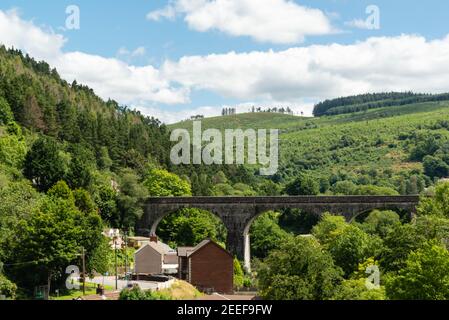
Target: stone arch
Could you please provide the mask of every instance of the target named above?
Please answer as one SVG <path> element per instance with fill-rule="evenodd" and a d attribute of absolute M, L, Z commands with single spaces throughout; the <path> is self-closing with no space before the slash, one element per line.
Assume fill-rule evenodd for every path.
<path fill-rule="evenodd" d="M 279 207 L 275 209 L 263 206 L 256 206 L 254 212 L 245 223 L 243 230 L 243 255 L 244 267 L 247 272 L 251 272 L 251 246 L 250 233 L 250 229 L 255 220 L 262 215 L 271 211 L 281 210 L 286 208 L 279 208 Z"/>
<path fill-rule="evenodd" d="M 267 212 L 271 210 L 267 210 L 267 211 L 258 212 L 247 221 L 245 226 L 243 230 L 243 254 L 244 268 L 245 268 L 247 272 L 251 272 L 251 250 L 250 233 L 250 229 L 253 223 L 258 217 Z"/>
<path fill-rule="evenodd" d="M 195 209 L 204 211 L 208 212 L 218 218 L 219 218 L 222 223 L 226 226 L 223 221 L 222 218 L 218 212 L 212 209 L 208 209 L 197 206 L 178 206 L 175 208 L 166 208 L 161 210 L 157 210 L 153 211 L 153 218 L 148 221 L 146 225 L 151 227 L 145 232 L 152 236 L 156 235 L 158 226 L 162 220 L 170 215 L 175 213 L 183 209 Z"/>
<path fill-rule="evenodd" d="M 251 273 L 251 251 L 250 246 L 251 244 L 250 229 L 255 220 L 262 215 L 271 211 L 278 212 L 287 209 L 297 209 L 305 211 L 316 216 L 321 217 L 326 212 L 330 211 L 328 206 L 316 205 L 304 205 L 278 204 L 274 204 L 270 205 L 259 205 L 254 208 L 254 212 L 251 216 L 249 220 L 245 221 L 245 226 L 243 230 L 243 256 L 244 266 L 247 271 Z M 338 209 L 331 213 L 334 214 L 345 216 L 345 212 L 339 209 Z M 345 217 L 347 221 L 349 218 Z"/>
<path fill-rule="evenodd" d="M 177 197 L 149 198 L 145 210 L 145 214 L 137 226 L 137 234 L 148 236 L 156 232 L 157 226 L 162 219 L 169 214 L 183 208 L 196 208 L 208 211 L 220 218 L 227 230 L 227 249 L 241 260 L 249 261 L 249 228 L 256 217 L 267 211 L 288 208 L 293 208 L 305 210 L 313 214 L 321 215 L 325 212 L 343 216 L 349 222 L 363 212 L 376 209 L 383 210 L 397 209 L 406 210 L 413 216 L 416 206 L 419 201 L 419 196 L 303 196 L 289 197 Z"/>
<path fill-rule="evenodd" d="M 242 209 L 238 204 L 222 204 L 218 205 L 198 204 L 185 204 L 181 203 L 173 204 L 154 204 L 148 203 L 145 209 L 145 214 L 137 226 L 137 234 L 145 236 L 152 236 L 156 235 L 158 226 L 162 219 L 175 212 L 181 209 L 193 208 L 207 211 L 219 218 L 226 228 L 227 234 L 226 244 L 228 249 L 232 254 L 240 259 L 244 259 L 245 242 L 244 235 L 248 220 L 249 221 L 254 217 L 254 207 Z"/>
<path fill-rule="evenodd" d="M 363 215 L 371 212 L 375 210 L 385 211 L 390 210 L 388 211 L 393 211 L 399 214 L 398 210 L 402 212 L 402 214 L 408 214 L 411 221 L 416 212 L 416 207 L 414 206 L 398 204 L 393 204 L 395 205 L 379 205 L 378 207 L 374 206 L 375 207 L 366 208 L 363 210 L 361 210 L 352 216 L 348 221 L 350 223 L 354 222 L 358 218 Z"/>

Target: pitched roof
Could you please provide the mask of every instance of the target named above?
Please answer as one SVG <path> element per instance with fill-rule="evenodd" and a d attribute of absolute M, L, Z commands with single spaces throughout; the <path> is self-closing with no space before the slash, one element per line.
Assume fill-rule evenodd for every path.
<path fill-rule="evenodd" d="M 162 242 L 158 241 L 157 243 L 165 252 L 166 253 L 172 253 L 177 251 L 173 249 L 168 245 Z"/>
<path fill-rule="evenodd" d="M 140 252 L 142 250 L 149 246 L 162 255 L 170 253 L 174 253 L 175 251 L 166 244 L 159 241 L 160 242 L 150 242 L 138 249 L 135 253 L 136 254 Z"/>
<path fill-rule="evenodd" d="M 216 246 L 225 252 L 232 257 L 231 253 L 212 240 L 210 239 L 206 239 L 199 243 L 197 246 L 193 247 L 179 247 L 178 250 L 178 256 L 182 256 L 189 257 L 191 256 L 202 249 L 202 248 L 211 243 L 212 244 Z"/>
<path fill-rule="evenodd" d="M 179 247 L 178 246 L 177 251 L 178 256 L 187 257 L 190 253 L 191 252 L 193 251 L 195 247 Z"/>
<path fill-rule="evenodd" d="M 212 240 L 208 239 L 201 241 L 198 245 L 194 247 L 194 249 L 192 253 L 200 249 L 206 245 L 211 242 L 213 242 Z"/>

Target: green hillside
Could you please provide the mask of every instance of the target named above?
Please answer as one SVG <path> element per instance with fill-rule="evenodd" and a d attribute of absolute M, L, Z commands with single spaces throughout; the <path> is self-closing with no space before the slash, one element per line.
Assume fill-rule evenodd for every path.
<path fill-rule="evenodd" d="M 290 128 L 303 123 L 306 118 L 277 113 L 260 112 L 262 113 L 248 113 L 217 117 L 207 118 L 202 120 L 203 127 L 206 129 L 211 128 L 215 128 L 220 130 L 238 128 L 251 128 L 255 129 L 264 128 Z M 192 127 L 192 120 L 184 121 L 167 126 L 171 129 L 186 129 L 190 130 Z"/>
<path fill-rule="evenodd" d="M 342 181 L 357 185 L 365 185 L 372 184 L 393 189 L 400 193 L 407 193 L 407 188 L 418 192 L 435 179 L 446 176 L 447 172 L 443 163 L 436 164 L 441 170 L 432 170 L 430 163 L 426 172 L 423 166 L 424 157 L 442 153 L 449 137 L 448 125 L 449 119 L 449 101 L 420 103 L 400 106 L 379 108 L 355 113 L 313 118 L 305 118 L 273 113 L 254 113 L 202 119 L 202 129 L 214 128 L 221 129 L 275 128 L 280 129 L 280 170 L 275 180 L 281 182 L 287 182 L 302 172 L 310 173 L 318 180 L 322 181 L 321 191 L 326 192 L 330 186 Z M 417 157 L 412 156 L 418 145 L 434 142 L 433 152 Z M 171 129 L 178 128 L 192 129 L 192 121 L 185 121 L 168 127 Z"/>
<path fill-rule="evenodd" d="M 92 89 L 75 81 L 71 84 L 61 78 L 56 69 L 52 69 L 44 60 L 39 62 L 18 50 L 8 49 L 0 45 L 0 97 L 4 102 L 4 109 L 10 109 L 12 116 L 6 122 L 14 120 L 27 132 L 46 135 L 62 142 L 77 144 L 88 150 L 100 165 L 102 157 L 110 158 L 115 169 L 129 166 L 129 162 L 143 162 L 148 156 L 158 162 L 165 163 L 169 162 L 166 157 L 169 147 L 167 140 L 165 127 L 156 119 L 144 116 L 112 100 L 104 101 L 94 93 Z"/>
<path fill-rule="evenodd" d="M 378 108 L 365 111 L 346 114 L 316 117 L 302 117 L 284 114 L 264 112 L 256 113 L 245 113 L 233 115 L 213 117 L 201 119 L 203 129 L 215 128 L 220 130 L 229 129 L 255 129 L 264 128 L 262 129 L 272 128 L 281 129 L 289 132 L 297 130 L 310 128 L 311 124 L 316 125 L 335 125 L 349 122 L 382 119 L 399 116 L 415 114 L 427 113 L 447 108 L 449 101 L 443 101 L 441 102 L 432 102 L 411 104 L 399 106 Z M 178 129 L 186 129 L 191 130 L 193 120 L 185 120 L 168 126 L 169 130 Z"/>

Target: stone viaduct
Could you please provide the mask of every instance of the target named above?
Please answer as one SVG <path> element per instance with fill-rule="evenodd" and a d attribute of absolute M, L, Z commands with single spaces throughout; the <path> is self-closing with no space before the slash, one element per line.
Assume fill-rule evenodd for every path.
<path fill-rule="evenodd" d="M 298 196 L 270 197 L 171 197 L 149 198 L 146 203 L 144 215 L 137 226 L 137 233 L 143 236 L 156 235 L 157 226 L 164 217 L 183 208 L 194 208 L 206 210 L 214 214 L 220 218 L 228 230 L 227 241 L 227 249 L 245 262 L 245 268 L 250 269 L 250 243 L 249 230 L 252 223 L 260 214 L 268 211 L 289 208 L 301 209 L 312 214 L 321 215 L 326 212 L 343 216 L 348 222 L 353 220 L 359 215 L 377 209 L 386 210 L 405 211 L 410 215 L 414 215 L 420 196 Z"/>

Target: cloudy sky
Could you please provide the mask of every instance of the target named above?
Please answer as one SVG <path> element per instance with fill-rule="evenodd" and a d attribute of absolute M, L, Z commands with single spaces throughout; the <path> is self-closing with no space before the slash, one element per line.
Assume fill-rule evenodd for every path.
<path fill-rule="evenodd" d="M 449 92 L 449 2 L 438 0 L 417 1 L 355 0 L 142 0 L 125 1 L 87 0 L 58 1 L 1 0 L 0 5 L 0 43 L 22 49 L 38 59 L 44 59 L 57 69 L 63 78 L 90 85 L 103 99 L 111 98 L 169 123 L 175 122 L 196 114 L 219 115 L 223 106 L 235 106 L 241 112 L 247 112 L 251 106 L 289 106 L 298 113 L 310 114 L 314 103 L 324 99 L 367 92 L 390 91 Z M 74 22 L 70 5 L 76 5 L 79 10 L 79 30 Z"/>

